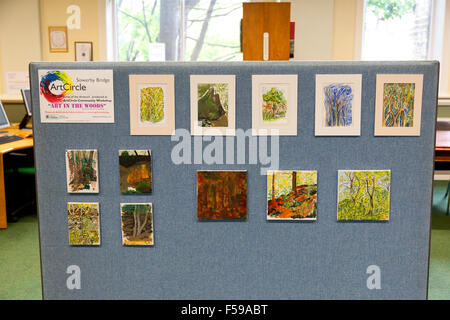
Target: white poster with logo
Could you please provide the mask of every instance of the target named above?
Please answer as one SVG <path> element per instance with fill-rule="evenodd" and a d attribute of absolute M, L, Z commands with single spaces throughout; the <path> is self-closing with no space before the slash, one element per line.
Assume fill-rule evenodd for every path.
<path fill-rule="evenodd" d="M 41 123 L 114 123 L 114 104 L 113 81 L 113 70 L 39 70 L 39 92 Z"/>

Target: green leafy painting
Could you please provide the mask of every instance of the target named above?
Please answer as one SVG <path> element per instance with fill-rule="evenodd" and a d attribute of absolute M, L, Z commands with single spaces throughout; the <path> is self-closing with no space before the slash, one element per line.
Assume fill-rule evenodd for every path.
<path fill-rule="evenodd" d="M 375 220 L 382 221 L 389 220 L 390 206 L 390 170 L 339 170 L 338 175 L 338 220 Z"/>
<path fill-rule="evenodd" d="M 164 118 L 164 91 L 162 87 L 149 87 L 140 89 L 140 122 L 145 123 L 157 123 L 161 122 Z"/>
<path fill-rule="evenodd" d="M 272 121 L 276 121 L 282 119 L 286 119 L 287 107 L 287 102 L 285 90 L 281 88 L 275 87 L 263 87 L 262 90 L 263 91 L 262 98 L 262 114 L 264 122 Z"/>
<path fill-rule="evenodd" d="M 99 203 L 78 203 L 70 202 L 67 204 L 68 218 L 69 242 L 70 245 L 100 245 L 100 228 L 99 207 Z"/>

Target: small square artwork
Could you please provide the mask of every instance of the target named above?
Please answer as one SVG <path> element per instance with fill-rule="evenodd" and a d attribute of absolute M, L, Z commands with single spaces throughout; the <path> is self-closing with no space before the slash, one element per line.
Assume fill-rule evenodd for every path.
<path fill-rule="evenodd" d="M 338 170 L 338 198 L 337 219 L 343 221 L 347 220 L 354 221 L 366 220 L 377 221 L 388 221 L 390 212 L 390 170 Z"/>
<path fill-rule="evenodd" d="M 297 135 L 297 75 L 252 75 L 252 135 Z"/>
<path fill-rule="evenodd" d="M 69 240 L 69 245 L 100 245 L 100 228 L 99 205 L 98 203 L 69 202 L 67 205 L 68 222 Z"/>
<path fill-rule="evenodd" d="M 317 171 L 278 170 L 274 171 L 269 170 L 267 173 L 267 220 L 316 220 L 317 216 Z"/>
<path fill-rule="evenodd" d="M 174 75 L 129 75 L 130 95 L 130 131 L 131 135 L 170 135 L 174 134 L 175 126 L 175 110 L 174 87 Z"/>
<path fill-rule="evenodd" d="M 190 79 L 191 83 L 191 135 L 234 135 L 235 131 L 235 75 L 191 75 Z"/>
<path fill-rule="evenodd" d="M 152 193 L 152 159 L 151 150 L 119 150 L 119 161 L 120 183 L 120 192 L 127 194 L 133 193 L 144 194 L 148 194 Z"/>
<path fill-rule="evenodd" d="M 66 169 L 67 189 L 69 193 L 99 193 L 98 168 L 98 152 L 94 149 L 88 149 L 86 150 L 67 150 L 65 154 L 66 158 Z"/>
<path fill-rule="evenodd" d="M 247 171 L 197 171 L 197 217 L 201 220 L 220 220 L 243 219 L 247 219 Z"/>
<path fill-rule="evenodd" d="M 360 135 L 361 109 L 361 88 L 362 74 L 325 74 L 323 75 L 316 75 L 316 98 L 315 121 L 315 135 L 319 136 Z"/>
<path fill-rule="evenodd" d="M 391 74 L 377 74 L 376 96 L 375 117 L 375 135 L 388 136 L 420 136 L 420 131 L 422 98 L 423 78 L 423 74 Z"/>
<path fill-rule="evenodd" d="M 153 226 L 153 210 L 152 203 L 121 203 L 122 240 L 122 245 L 154 245 Z"/>

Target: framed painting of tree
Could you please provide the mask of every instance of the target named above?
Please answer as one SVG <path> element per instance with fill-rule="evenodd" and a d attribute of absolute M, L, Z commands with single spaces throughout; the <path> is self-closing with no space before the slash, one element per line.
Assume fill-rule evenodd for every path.
<path fill-rule="evenodd" d="M 174 75 L 167 74 L 163 75 L 129 75 L 130 105 L 130 135 L 173 135 L 175 131 L 175 109 L 174 86 Z"/>
<path fill-rule="evenodd" d="M 66 171 L 67 191 L 70 193 L 99 193 L 98 168 L 98 153 L 96 149 L 88 149 L 86 150 L 66 150 L 65 156 L 66 160 Z"/>
<path fill-rule="evenodd" d="M 321 74 L 316 76 L 315 126 L 315 136 L 360 136 L 361 112 L 361 90 L 362 74 Z"/>
<path fill-rule="evenodd" d="M 190 75 L 191 120 L 191 135 L 235 135 L 235 75 Z"/>
<path fill-rule="evenodd" d="M 309 220 L 316 220 L 317 216 L 317 171 L 278 170 L 267 172 L 267 220 L 288 220 L 292 221 Z"/>
<path fill-rule="evenodd" d="M 390 170 L 338 170 L 338 194 L 337 217 L 339 221 L 345 220 L 356 221 L 364 220 L 379 221 L 388 221 L 390 212 L 390 193 L 391 175 Z"/>
<path fill-rule="evenodd" d="M 420 136 L 421 114 L 422 102 L 423 74 L 377 74 L 376 91 L 375 117 L 374 136 Z"/>
<path fill-rule="evenodd" d="M 268 135 L 297 136 L 297 75 L 252 75 L 252 135 Z"/>

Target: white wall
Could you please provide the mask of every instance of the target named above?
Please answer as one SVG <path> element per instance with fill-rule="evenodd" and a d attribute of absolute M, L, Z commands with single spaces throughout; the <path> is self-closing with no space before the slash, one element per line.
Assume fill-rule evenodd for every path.
<path fill-rule="evenodd" d="M 295 21 L 295 37 L 294 60 L 329 60 L 333 59 L 333 28 L 334 0 L 317 0 L 313 1 L 307 0 L 292 0 L 282 2 L 291 2 L 291 21 Z"/>

